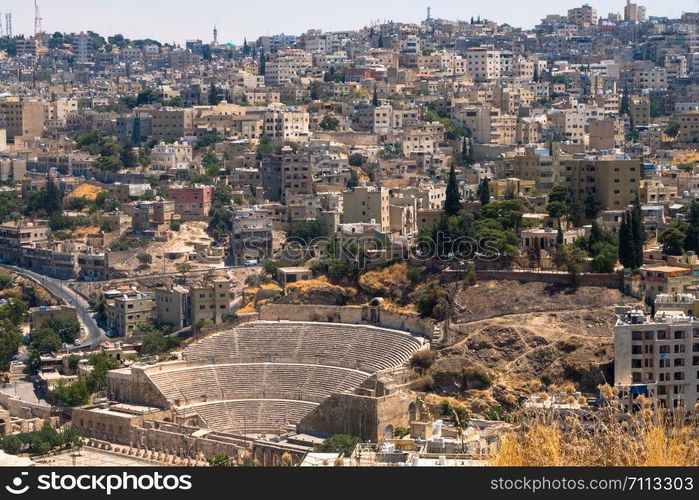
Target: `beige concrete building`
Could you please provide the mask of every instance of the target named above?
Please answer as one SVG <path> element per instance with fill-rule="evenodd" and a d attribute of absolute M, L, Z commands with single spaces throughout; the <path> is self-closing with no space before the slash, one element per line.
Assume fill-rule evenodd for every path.
<path fill-rule="evenodd" d="M 644 126 L 650 124 L 650 100 L 648 95 L 632 95 L 629 99 L 629 114 L 634 126 Z"/>
<path fill-rule="evenodd" d="M 342 222 L 346 224 L 349 223 L 369 223 L 373 221 L 378 224 L 380 232 L 388 232 L 390 228 L 389 194 L 387 189 L 383 187 L 371 187 L 364 186 L 357 187 L 343 193 L 343 211 Z"/>
<path fill-rule="evenodd" d="M 587 4 L 585 4 L 580 7 L 569 9 L 567 13 L 568 21 L 580 27 L 587 28 L 597 24 L 597 12 L 595 8 Z"/>
<path fill-rule="evenodd" d="M 107 318 L 107 326 L 119 337 L 125 337 L 132 336 L 136 331 L 138 324 L 147 323 L 154 319 L 155 311 L 155 304 L 153 300 L 145 294 L 137 291 L 131 290 L 132 291 L 117 292 L 107 299 L 105 303 L 105 314 Z"/>
<path fill-rule="evenodd" d="M 694 141 L 699 140 L 699 111 L 693 111 L 685 113 L 679 113 L 675 115 L 675 120 L 679 125 L 679 132 L 677 136 L 677 140 L 682 141 Z"/>
<path fill-rule="evenodd" d="M 620 307 L 614 334 L 614 376 L 615 386 L 626 391 L 634 387 L 636 393 L 651 396 L 661 407 L 672 408 L 684 408 L 690 411 L 694 409 L 699 397 L 699 325 L 694 318 L 677 311 L 657 312 L 655 318 L 647 317 L 643 312 Z"/>
<path fill-rule="evenodd" d="M 44 102 L 16 97 L 7 97 L 0 100 L 0 118 L 4 118 L 7 134 L 7 138 L 13 140 L 17 137 L 26 137 L 28 138 L 41 137 L 44 129 L 44 125 L 46 114 Z"/>
<path fill-rule="evenodd" d="M 191 311 L 190 308 L 190 299 L 189 290 L 181 286 L 176 285 L 172 285 L 167 288 L 156 288 L 154 294 L 154 299 L 157 311 L 158 320 L 162 323 L 174 326 L 176 328 L 183 328 L 189 324 Z"/>
<path fill-rule="evenodd" d="M 175 170 L 180 169 L 185 170 L 189 167 L 193 160 L 193 149 L 191 145 L 186 142 L 181 143 L 176 141 L 172 144 L 167 144 L 162 142 L 153 147 L 151 151 L 150 158 L 151 162 L 150 169 L 154 170 L 167 172 L 171 170 Z"/>
<path fill-rule="evenodd" d="M 233 305 L 234 296 L 229 279 L 220 277 L 209 281 L 192 286 L 189 291 L 191 303 L 191 323 L 196 326 L 200 321 L 210 321 L 215 324 L 219 324 L 223 321 L 225 313 L 230 313 Z"/>
<path fill-rule="evenodd" d="M 264 115 L 264 122 L 263 133 L 271 138 L 283 141 L 304 142 L 308 140 L 309 130 L 309 113 L 299 109 L 289 108 L 282 105 L 273 105 L 268 108 Z"/>
<path fill-rule="evenodd" d="M 193 110 L 190 108 L 162 108 L 151 111 L 152 121 L 152 132 L 154 137 L 161 139 L 170 139 L 177 140 L 193 132 Z"/>

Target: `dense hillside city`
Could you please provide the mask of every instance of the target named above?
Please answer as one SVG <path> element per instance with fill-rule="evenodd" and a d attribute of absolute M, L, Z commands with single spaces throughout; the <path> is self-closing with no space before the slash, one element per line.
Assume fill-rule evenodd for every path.
<path fill-rule="evenodd" d="M 179 44 L 91 31 L 44 31 L 37 3 L 34 33 L 13 34 L 12 13 L 0 18 L 0 465 L 219 466 L 434 466 L 699 465 L 699 326 L 694 326 L 699 309 L 699 11 L 669 18 L 628 0 L 587 6 L 545 14 L 534 28 L 526 29 L 482 18 L 470 4 L 463 7 L 463 21 L 427 16 L 421 23 L 379 22 L 347 31 L 268 35 L 238 44 L 219 42 L 224 18 L 208 38 Z"/>

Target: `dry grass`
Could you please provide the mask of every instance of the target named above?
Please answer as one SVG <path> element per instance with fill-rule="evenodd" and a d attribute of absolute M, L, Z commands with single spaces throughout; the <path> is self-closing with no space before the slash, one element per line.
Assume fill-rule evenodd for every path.
<path fill-rule="evenodd" d="M 631 415 L 620 410 L 613 400 L 607 400 L 611 404 L 596 411 L 573 412 L 564 416 L 551 411 L 523 411 L 515 417 L 515 427 L 501 438 L 498 448 L 491 460 L 492 465 L 503 466 L 699 466 L 699 430 L 695 422 L 653 410 L 648 400 L 638 398 L 639 410 Z M 606 389 L 609 396 L 609 388 L 602 387 L 603 395 Z"/>
<path fill-rule="evenodd" d="M 69 198 L 85 198 L 89 200 L 94 201 L 99 193 L 104 192 L 108 192 L 104 189 L 90 184 L 85 183 L 80 185 L 74 190 L 70 193 Z"/>
<path fill-rule="evenodd" d="M 369 271 L 361 275 L 358 280 L 360 287 L 368 293 L 384 297 L 391 296 L 395 296 L 402 289 L 411 286 L 406 276 L 407 268 L 407 263 L 401 262 L 373 271 Z"/>

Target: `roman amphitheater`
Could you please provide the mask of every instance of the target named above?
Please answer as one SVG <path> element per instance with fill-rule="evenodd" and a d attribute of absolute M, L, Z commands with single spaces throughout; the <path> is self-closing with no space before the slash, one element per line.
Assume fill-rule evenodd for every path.
<path fill-rule="evenodd" d="M 324 306 L 269 306 L 249 321 L 198 339 L 181 352 L 180 360 L 153 364 L 138 364 L 108 373 L 109 403 L 74 410 L 73 422 L 86 436 L 106 442 L 158 450 L 175 450 L 183 456 L 206 457 L 221 453 L 232 456 L 246 449 L 261 465 L 275 465 L 283 452 L 298 460 L 315 443 L 330 435 L 346 433 L 374 442 L 393 435 L 393 430 L 419 418 L 419 406 L 405 388 L 411 377 L 406 365 L 415 351 L 428 348 L 436 326 L 429 321 L 387 313 L 378 307 L 348 308 Z M 295 320 L 279 320 L 279 316 Z"/>

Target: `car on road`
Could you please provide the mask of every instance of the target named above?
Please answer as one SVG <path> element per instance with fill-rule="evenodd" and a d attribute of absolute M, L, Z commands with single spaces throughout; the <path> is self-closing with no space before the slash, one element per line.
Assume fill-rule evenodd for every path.
<path fill-rule="evenodd" d="M 11 365 L 16 366 L 24 365 L 24 362 L 19 360 L 13 360 L 12 362 L 11 360 Z"/>
<path fill-rule="evenodd" d="M 81 344 L 81 343 L 80 339 L 75 339 L 74 342 L 74 346 L 80 346 Z"/>

